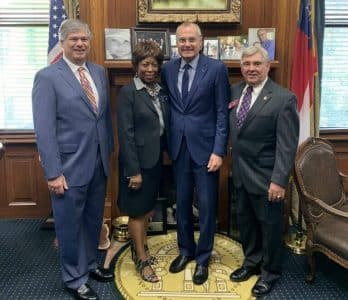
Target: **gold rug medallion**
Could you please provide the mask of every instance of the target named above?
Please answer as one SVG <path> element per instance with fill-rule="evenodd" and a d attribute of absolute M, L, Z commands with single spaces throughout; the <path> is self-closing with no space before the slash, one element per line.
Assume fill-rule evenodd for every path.
<path fill-rule="evenodd" d="M 185 270 L 176 274 L 169 273 L 169 266 L 172 261 L 178 254 L 176 232 L 170 232 L 168 235 L 152 236 L 148 238 L 148 242 L 151 254 L 155 256 L 158 260 L 158 264 L 153 267 L 160 281 L 156 283 L 150 283 L 143 281 L 138 273 L 132 260 L 129 246 L 119 257 L 115 266 L 115 281 L 117 289 L 125 299 L 145 299 L 149 300 L 156 299 L 168 300 L 201 299 L 217 300 L 232 299 L 254 299 L 251 294 L 251 290 L 256 281 L 257 277 L 253 275 L 247 282 L 235 283 L 230 281 L 229 277 L 232 271 L 240 267 L 243 261 L 243 253 L 240 244 L 224 235 L 216 234 L 215 239 L 214 247 L 209 266 L 209 279 L 202 285 L 195 285 L 192 281 L 195 265 L 194 261 L 189 263 Z M 198 238 L 198 232 L 195 237 Z"/>

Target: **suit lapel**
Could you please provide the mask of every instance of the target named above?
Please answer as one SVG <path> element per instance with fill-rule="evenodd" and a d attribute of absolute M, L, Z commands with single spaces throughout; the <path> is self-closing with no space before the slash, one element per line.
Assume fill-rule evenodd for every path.
<path fill-rule="evenodd" d="M 167 108 L 168 101 L 168 97 L 162 88 L 160 91 L 159 98 L 159 100 L 163 117 L 164 123 L 166 124 L 168 120 L 167 119 L 167 114 L 168 106 Z"/>
<path fill-rule="evenodd" d="M 132 81 L 133 87 L 140 99 L 149 109 L 157 115 L 157 112 L 154 104 L 151 98 L 151 97 L 144 88 L 139 90 L 138 91 L 135 85 L 134 81 Z"/>
<path fill-rule="evenodd" d="M 61 72 L 61 74 L 64 79 L 81 97 L 83 101 L 89 108 L 94 116 L 95 116 L 92 105 L 91 104 L 79 81 L 78 80 L 75 76 L 70 68 L 62 58 L 57 64 L 58 67 Z"/>
<path fill-rule="evenodd" d="M 156 114 L 157 114 L 157 112 L 153 102 L 151 98 L 148 94 L 144 89 L 136 91 L 141 98 L 141 102 L 142 101 L 147 105 L 150 110 Z"/>
<path fill-rule="evenodd" d="M 237 105 L 231 110 L 230 115 L 230 116 L 233 128 L 237 129 L 237 111 L 238 105 Z M 239 98 L 233 99 L 231 100 L 233 101 L 237 99 L 239 99 L 239 103 L 242 99 L 241 100 L 242 94 L 242 92 L 245 86 L 245 83 L 241 83 L 236 87 L 236 91 L 234 95 L 232 96 L 238 95 Z"/>
<path fill-rule="evenodd" d="M 193 99 L 194 97 L 194 95 L 199 85 L 203 79 L 207 72 L 208 68 L 206 60 L 204 56 L 200 55 L 199 60 L 197 65 L 197 69 L 191 86 L 188 96 L 188 100 L 187 104 L 188 106 Z"/>
<path fill-rule="evenodd" d="M 175 99 L 179 99 L 182 100 L 180 92 L 178 88 L 178 78 L 180 66 L 181 59 L 179 58 L 175 60 L 173 64 L 173 71 L 175 75 L 175 80 L 173 81 L 171 81 L 172 87 L 173 90 L 175 95 Z M 182 101 L 180 101 L 180 105 L 182 105 Z"/>
<path fill-rule="evenodd" d="M 101 80 L 100 76 L 98 76 L 98 72 L 94 65 L 87 62 L 86 64 L 98 92 L 99 99 L 98 106 L 98 116 L 102 114 L 101 113 L 106 105 L 104 96 L 103 95 L 105 91 L 103 91 L 103 83 Z M 87 96 L 86 96 L 88 103 L 89 106 L 92 110 L 93 112 L 93 108 Z"/>
<path fill-rule="evenodd" d="M 272 97 L 272 96 L 271 82 L 269 78 L 260 93 L 255 102 L 249 111 L 245 120 L 243 124 L 242 128 L 248 125 L 256 115 L 269 101 Z"/>

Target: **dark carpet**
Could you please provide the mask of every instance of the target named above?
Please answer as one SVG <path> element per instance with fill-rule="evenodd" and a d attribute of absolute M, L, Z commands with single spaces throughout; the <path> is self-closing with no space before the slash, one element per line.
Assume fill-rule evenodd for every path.
<path fill-rule="evenodd" d="M 73 299 L 64 289 L 61 279 L 58 255 L 58 251 L 53 244 L 55 234 L 53 230 L 44 230 L 40 229 L 44 219 L 21 219 L 19 220 L 0 220 L 0 299 L 69 299 Z M 286 249 L 284 260 L 283 276 L 275 286 L 271 294 L 263 299 L 344 299 L 348 299 L 348 272 L 322 255 L 317 255 L 317 276 L 314 284 L 309 285 L 304 282 L 307 267 L 305 257 L 296 255 Z M 116 289 L 113 283 L 99 283 L 95 281 L 89 282 L 99 295 L 101 299 L 122 299 Z M 99 262 L 102 263 L 105 255 L 105 251 L 100 251 L 98 257 Z"/>

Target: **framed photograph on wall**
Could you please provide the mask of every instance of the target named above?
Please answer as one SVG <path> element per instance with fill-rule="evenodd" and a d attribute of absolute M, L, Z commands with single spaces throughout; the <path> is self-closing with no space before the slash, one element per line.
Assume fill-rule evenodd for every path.
<path fill-rule="evenodd" d="M 131 60 L 131 38 L 130 29 L 112 28 L 105 28 L 105 56 L 106 60 Z"/>
<path fill-rule="evenodd" d="M 242 52 L 248 45 L 248 38 L 245 34 L 240 36 L 222 36 L 218 37 L 219 41 L 220 49 L 220 59 L 223 60 L 239 60 L 241 57 Z"/>
<path fill-rule="evenodd" d="M 248 36 L 249 44 L 250 46 L 254 45 L 255 46 L 260 46 L 267 50 L 270 61 L 275 59 L 275 28 L 249 28 Z"/>
<path fill-rule="evenodd" d="M 147 40 L 151 40 L 157 43 L 161 49 L 164 55 L 165 60 L 170 58 L 170 52 L 169 33 L 167 29 L 153 28 L 133 28 L 132 31 L 132 49 L 134 49 L 135 45 L 139 42 L 141 42 Z"/>
<path fill-rule="evenodd" d="M 203 47 L 203 54 L 207 56 L 215 59 L 219 59 L 219 48 L 220 50 L 219 43 L 219 39 L 217 38 L 204 38 Z"/>
<path fill-rule="evenodd" d="M 176 43 L 176 34 L 174 33 L 170 33 L 170 50 L 171 48 L 170 55 L 171 60 L 172 58 L 176 58 L 180 57 Z"/>
<path fill-rule="evenodd" d="M 201 23 L 234 23 L 239 24 L 241 20 L 241 0 L 164 0 L 136 0 L 137 8 L 137 23 L 180 23 L 186 21 Z"/>

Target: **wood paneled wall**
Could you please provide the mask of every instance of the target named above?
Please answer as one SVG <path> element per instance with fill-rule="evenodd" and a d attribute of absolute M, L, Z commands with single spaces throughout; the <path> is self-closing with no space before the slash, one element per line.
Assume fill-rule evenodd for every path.
<path fill-rule="evenodd" d="M 276 27 L 276 60 L 272 65 L 272 69 L 271 74 L 272 78 L 281 84 L 287 86 L 289 79 L 291 48 L 294 30 L 288 29 L 295 27 L 296 19 L 296 9 L 297 1 L 275 0 L 246 0 L 242 2 L 242 24 L 208 24 L 204 23 L 200 24 L 204 36 L 208 37 L 212 37 L 224 35 L 236 35 L 247 34 L 250 27 Z M 104 28 L 129 28 L 137 26 L 136 17 L 136 0 L 120 0 L 116 1 L 108 0 L 90 0 L 88 1 L 80 1 L 80 17 L 89 23 L 94 33 L 92 60 L 104 65 L 108 69 L 111 82 L 111 93 L 113 106 L 117 101 L 117 93 L 120 87 L 132 78 L 132 70 L 130 62 L 115 62 L 105 61 L 104 48 Z M 219 196 L 220 194 L 219 209 L 219 223 L 222 228 L 226 228 L 228 220 L 228 216 L 225 211 L 228 211 L 228 175 L 230 168 L 230 155 L 225 160 L 223 167 L 220 173 Z M 231 83 L 239 81 L 241 78 L 238 62 L 227 62 Z M 113 184 L 109 185 L 108 193 L 114 200 L 117 196 L 117 174 L 112 178 Z M 138 25 L 138 27 L 164 27 L 175 33 L 177 24 L 148 24 L 144 25 Z M 112 215 L 118 214 L 116 205 L 113 210 Z"/>
<path fill-rule="evenodd" d="M 48 216 L 50 212 L 50 204 L 47 186 L 43 178 L 43 172 L 40 166 L 38 154 L 32 133 L 8 136 L 0 134 L 0 141 L 5 144 L 5 152 L 4 156 L 0 161 L 0 217 L 33 217 Z"/>
<path fill-rule="evenodd" d="M 0 141 L 6 141 L 6 152 L 4 157 L 0 162 L 0 217 L 23 217 L 46 216 L 50 213 L 50 206 L 49 195 L 38 158 L 33 131 L 23 134 L 0 132 Z M 209 37 L 224 35 L 232 35 L 247 34 L 250 27 L 276 27 L 276 61 L 272 65 L 271 75 L 274 80 L 284 86 L 289 86 L 293 44 L 296 26 L 297 8 L 299 0 L 242 0 L 242 24 L 201 24 L 203 35 Z M 111 104 L 114 118 L 115 140 L 117 144 L 116 125 L 116 111 L 117 95 L 120 87 L 129 81 L 132 76 L 131 62 L 115 62 L 105 61 L 104 54 L 104 27 L 130 28 L 136 26 L 136 0 L 80 0 L 80 17 L 89 23 L 94 34 L 92 45 L 91 60 L 104 66 L 108 69 L 110 77 L 110 84 Z M 111 165 L 112 173 L 109 180 L 105 211 L 106 218 L 117 216 L 119 212 L 114 204 L 117 196 L 117 170 L 117 152 L 113 154 Z M 226 158 L 221 172 L 220 182 L 219 222 L 222 228 L 226 228 L 227 221 L 228 185 L 228 176 L 230 159 Z M 324 136 L 333 142 L 338 152 L 338 160 L 340 169 L 348 174 L 348 149 L 347 134 L 333 134 L 326 133 Z M 237 61 L 228 65 L 231 83 L 238 81 L 241 77 Z M 138 27 L 151 27 L 156 26 L 167 27 L 174 32 L 177 24 L 146 24 Z"/>

